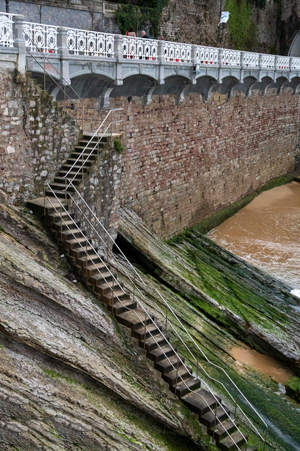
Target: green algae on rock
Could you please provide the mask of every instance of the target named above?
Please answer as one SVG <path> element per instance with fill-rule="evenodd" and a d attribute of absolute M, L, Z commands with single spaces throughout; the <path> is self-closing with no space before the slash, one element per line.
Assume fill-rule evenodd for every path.
<path fill-rule="evenodd" d="M 293 376 L 295 377 L 291 377 L 286 383 L 286 386 L 285 384 L 287 394 L 297 401 L 300 402 L 300 378 Z"/>

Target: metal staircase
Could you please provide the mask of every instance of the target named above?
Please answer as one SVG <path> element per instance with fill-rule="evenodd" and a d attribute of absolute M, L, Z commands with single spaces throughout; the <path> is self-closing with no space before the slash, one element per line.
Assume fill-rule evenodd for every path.
<path fill-rule="evenodd" d="M 198 416 L 199 420 L 207 429 L 219 449 L 224 450 L 257 451 L 256 447 L 250 446 L 247 442 L 247 437 L 238 426 L 232 413 L 213 392 L 205 381 L 199 378 L 197 372 L 193 370 L 193 366 L 186 362 L 184 357 L 180 355 L 170 342 L 170 331 L 162 326 L 162 322 L 147 312 L 136 293 L 139 289 L 135 289 L 134 295 L 124 289 L 123 285 L 117 280 L 117 273 L 93 244 L 92 240 L 75 219 L 75 211 L 89 226 L 89 234 L 93 233 L 107 247 L 107 240 L 114 241 L 87 204 L 87 208 L 93 216 L 93 223 L 83 212 L 77 200 L 84 202 L 79 190 L 85 174 L 89 173 L 100 152 L 107 146 L 111 146 L 107 131 L 113 122 L 106 126 L 110 112 L 91 139 L 85 136 L 62 166 L 52 182 L 46 186 L 44 197 L 29 202 L 30 208 L 42 208 L 45 215 L 50 219 L 51 227 L 86 286 L 106 305 L 108 310 L 114 315 L 119 323 L 131 329 L 131 335 L 139 340 L 139 346 L 145 350 L 146 357 L 154 362 L 154 368 L 159 371 L 173 393 L 178 396 L 187 407 Z M 240 407 L 240 411 L 244 421 L 266 445 L 265 439 Z M 169 325 L 197 364 L 197 369 L 202 367 L 170 322 Z M 106 241 L 100 236 L 95 227 L 96 221 L 108 235 Z M 158 292 L 169 313 L 179 320 L 175 313 Z M 140 283 L 145 284 L 135 269 L 131 267 L 134 277 L 139 279 Z M 236 407 L 236 402 L 223 384 L 221 384 Z M 248 403 L 265 426 L 265 423 L 249 402 Z M 132 278 L 124 267 L 126 275 L 134 285 Z M 203 375 L 210 377 L 202 366 Z M 101 126 L 105 131 L 98 133 Z"/>

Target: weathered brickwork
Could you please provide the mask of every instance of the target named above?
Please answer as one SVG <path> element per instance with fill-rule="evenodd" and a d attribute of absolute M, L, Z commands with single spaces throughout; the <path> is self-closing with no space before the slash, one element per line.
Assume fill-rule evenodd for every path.
<path fill-rule="evenodd" d="M 120 176 L 120 183 L 117 195 L 119 205 L 132 207 L 160 237 L 168 238 L 195 224 L 260 187 L 270 180 L 294 169 L 294 162 L 299 125 L 299 115 L 300 97 L 285 91 L 278 95 L 271 91 L 263 96 L 255 92 L 249 97 L 245 98 L 238 94 L 227 101 L 224 96 L 216 93 L 209 102 L 203 103 L 201 97 L 196 94 L 189 95 L 181 105 L 175 105 L 173 96 L 154 96 L 151 105 L 143 106 L 140 98 L 134 98 L 129 102 L 127 98 L 114 99 L 114 106 L 124 106 L 123 121 L 117 128 L 123 132 L 122 144 L 126 148 L 119 162 Z M 99 185 L 102 177 L 99 172 Z M 98 120 L 102 116 L 98 113 Z"/>
<path fill-rule="evenodd" d="M 77 141 L 80 133 L 79 129 L 69 117 L 53 102 L 51 97 L 40 89 L 31 78 L 24 79 L 16 77 L 13 71 L 1 70 L 0 76 L 0 201 L 15 203 L 23 202 L 31 198 L 42 194 L 44 182 L 51 180 L 57 170 Z"/>

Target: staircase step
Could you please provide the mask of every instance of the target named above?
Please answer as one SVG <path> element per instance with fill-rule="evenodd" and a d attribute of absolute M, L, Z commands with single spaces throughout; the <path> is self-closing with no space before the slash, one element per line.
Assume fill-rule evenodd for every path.
<path fill-rule="evenodd" d="M 148 358 L 155 362 L 159 362 L 161 360 L 165 359 L 165 358 L 175 354 L 175 352 L 168 343 L 167 345 L 160 346 L 155 349 L 152 350 L 147 353 L 147 358 Z"/>
<path fill-rule="evenodd" d="M 231 436 L 236 429 L 237 431 L 237 427 L 235 423 L 232 419 L 229 418 L 225 420 L 220 424 L 218 424 L 210 429 L 208 429 L 208 433 L 212 436 L 213 436 L 216 441 L 217 442 L 218 442 L 223 439 L 223 438 L 228 437 L 228 432 Z"/>
<path fill-rule="evenodd" d="M 154 368 L 161 372 L 164 376 L 165 373 L 169 373 L 170 371 L 179 369 L 183 364 L 184 360 L 183 358 L 179 359 L 180 358 L 175 355 L 173 355 L 168 358 L 155 363 Z"/>
<path fill-rule="evenodd" d="M 88 151 L 84 152 L 80 151 L 73 151 L 70 156 L 70 160 L 71 158 L 75 158 L 75 162 L 80 156 L 80 159 L 87 162 L 90 161 L 94 161 L 97 159 L 97 155 L 94 153 L 90 154 L 90 152 Z"/>
<path fill-rule="evenodd" d="M 152 323 L 152 320 L 148 316 L 143 310 L 137 308 L 137 309 L 130 311 L 125 312 L 119 315 L 116 315 L 116 319 L 122 324 L 134 330 L 144 327 L 144 330 L 147 330 L 147 325 Z"/>
<path fill-rule="evenodd" d="M 93 247 L 91 246 L 87 246 L 83 245 L 82 247 L 73 248 L 69 250 L 70 255 L 78 259 L 82 257 L 84 257 L 87 261 L 91 255 L 95 254 L 95 251 Z"/>
<path fill-rule="evenodd" d="M 95 286 L 99 289 L 99 293 L 104 295 L 104 294 L 116 291 L 116 289 L 121 289 L 121 287 L 119 283 L 115 280 L 111 280 L 103 283 L 103 281 L 99 284 L 98 284 Z"/>
<path fill-rule="evenodd" d="M 52 188 L 55 193 L 56 190 L 65 191 L 63 190 L 72 191 L 70 192 L 75 191 L 73 187 L 69 185 L 66 189 L 66 183 L 62 182 L 52 182 L 49 184 L 51 188 Z M 66 178 L 65 180 L 67 180 Z"/>
<path fill-rule="evenodd" d="M 116 291 L 108 293 L 105 294 L 101 296 L 102 301 L 109 305 L 111 305 L 120 300 L 130 299 L 130 295 L 127 293 L 121 290 L 116 290 Z M 95 287 L 95 291 L 97 292 L 97 288 L 99 287 Z"/>
<path fill-rule="evenodd" d="M 145 332 L 145 327 L 141 327 L 134 330 L 132 330 L 131 334 L 133 337 L 138 339 L 141 340 L 146 338 L 146 339 L 150 338 L 159 334 L 160 332 L 159 328 L 154 324 L 149 324 L 147 327 L 146 331 Z"/>
<path fill-rule="evenodd" d="M 118 315 L 119 315 L 126 312 L 126 311 L 136 309 L 137 305 L 137 302 L 132 300 L 133 299 L 126 299 L 121 301 L 119 301 L 114 304 L 109 306 L 108 308 L 113 314 Z"/>
<path fill-rule="evenodd" d="M 104 269 L 100 270 L 101 269 L 95 271 L 95 273 L 91 276 L 88 277 L 90 283 L 97 285 L 103 284 L 103 282 L 108 282 L 112 280 L 113 280 L 113 275 L 111 272 L 107 271 L 104 265 Z"/>
<path fill-rule="evenodd" d="M 73 220 L 67 219 L 69 220 L 59 221 L 61 220 L 52 223 L 52 227 L 53 225 L 55 229 L 57 229 L 68 230 L 74 228 L 74 224 L 75 224 Z"/>
<path fill-rule="evenodd" d="M 76 166 L 74 166 L 74 170 L 75 168 L 77 169 L 81 167 L 82 167 L 82 163 L 86 162 L 85 163 L 83 167 L 88 168 L 92 166 L 93 162 L 94 161 L 88 160 L 85 162 L 85 158 L 79 159 L 77 158 L 79 157 L 72 157 L 70 156 L 66 162 L 67 163 L 64 163 L 62 167 L 66 166 L 67 167 L 72 167 L 75 162 L 76 164 Z M 75 167 L 78 166 L 77 168 Z"/>
<path fill-rule="evenodd" d="M 198 377 L 191 376 L 190 377 L 184 380 L 179 382 L 175 385 L 171 386 L 171 391 L 176 394 L 179 398 L 181 398 L 192 391 L 197 389 L 201 387 L 201 383 Z"/>
<path fill-rule="evenodd" d="M 223 451 L 236 450 L 246 443 L 246 441 L 242 435 L 239 431 L 236 431 L 224 438 L 218 443 L 218 447 Z"/>
<path fill-rule="evenodd" d="M 170 385 L 175 385 L 178 381 L 183 379 L 184 380 L 190 377 L 192 371 L 190 368 L 186 369 L 185 366 L 181 366 L 178 370 L 179 371 L 173 370 L 169 371 L 171 372 L 166 373 L 162 376 L 165 381 Z"/>
<path fill-rule="evenodd" d="M 63 219 L 65 220 L 69 220 L 71 215 L 72 220 L 73 219 L 71 214 L 69 212 L 65 211 L 60 211 L 62 212 L 55 212 L 48 214 L 52 222 L 52 224 L 58 221 Z"/>
<path fill-rule="evenodd" d="M 84 270 L 88 277 L 90 277 L 95 274 L 95 276 L 98 272 L 99 271 L 106 271 L 106 267 L 101 261 L 100 263 L 96 263 L 88 265 Z"/>
<path fill-rule="evenodd" d="M 93 266 L 94 266 L 93 263 L 98 264 L 102 264 L 100 257 L 96 254 L 95 253 L 93 254 L 88 256 L 88 259 L 86 259 L 86 256 L 77 256 L 76 261 L 76 263 L 86 270 L 86 267 Z"/>
<path fill-rule="evenodd" d="M 217 409 L 211 409 L 214 411 L 210 411 L 204 415 L 200 417 L 199 415 L 199 418 L 200 422 L 206 426 L 206 427 L 211 428 L 226 419 L 230 416 L 230 412 L 229 409 L 224 406 L 220 407 L 215 408 Z"/>
<path fill-rule="evenodd" d="M 56 211 L 54 210 L 60 211 L 63 209 L 62 208 L 61 204 L 65 206 L 67 209 L 67 202 L 63 200 L 60 204 L 57 200 L 53 195 L 49 195 L 46 197 L 42 196 L 42 197 L 37 198 L 30 201 L 27 201 L 28 208 L 29 208 L 34 211 L 43 211 L 44 206 L 48 214 Z"/>
<path fill-rule="evenodd" d="M 55 190 L 51 191 L 50 189 L 46 189 L 45 191 L 45 195 L 48 196 L 53 196 L 53 191 L 55 192 L 55 196 L 60 199 L 66 200 L 69 199 L 69 196 L 67 191 Z"/>
<path fill-rule="evenodd" d="M 56 176 L 54 179 L 54 181 L 52 183 L 58 184 L 56 183 L 63 184 L 65 185 L 63 186 L 67 186 L 67 189 L 72 187 L 69 182 L 68 178 L 65 178 L 60 176 Z M 76 178 L 72 183 L 75 187 L 75 184 L 77 187 L 80 183 L 80 180 L 76 180 Z M 76 172 L 76 169 L 75 170 Z"/>
<path fill-rule="evenodd" d="M 156 338 L 151 337 L 146 339 L 141 339 L 139 342 L 139 346 L 143 349 L 144 349 L 148 352 L 158 347 L 158 345 L 162 346 L 165 344 L 167 344 L 168 337 L 161 335 L 163 334 L 159 334 L 154 337 Z"/>
<path fill-rule="evenodd" d="M 68 170 L 62 170 L 61 168 L 57 174 L 57 176 L 65 179 L 66 180 L 75 180 L 79 181 L 82 180 L 82 172 L 77 170 L 78 171 L 70 171 L 68 174 Z M 70 186 L 69 185 L 68 190 L 72 190 L 72 186 Z M 52 185 L 51 183 L 50 186 Z M 73 189 L 74 191 L 74 188 Z"/>
<path fill-rule="evenodd" d="M 221 402 L 221 398 L 215 396 L 211 393 L 204 389 L 200 389 L 199 391 L 192 393 L 187 394 L 182 400 L 189 408 L 193 412 L 201 416 L 205 414 L 210 411 L 210 408 L 213 409 Z"/>
<path fill-rule="evenodd" d="M 81 234 L 81 237 L 77 237 L 65 240 L 65 243 L 69 249 L 74 249 L 74 250 L 81 247 L 81 246 L 85 247 L 85 243 L 87 243 L 87 239 L 83 236 Z"/>
<path fill-rule="evenodd" d="M 61 235 L 61 239 L 64 241 L 72 237 L 82 237 L 82 233 L 80 229 L 78 228 L 72 228 L 69 230 L 62 231 Z"/>

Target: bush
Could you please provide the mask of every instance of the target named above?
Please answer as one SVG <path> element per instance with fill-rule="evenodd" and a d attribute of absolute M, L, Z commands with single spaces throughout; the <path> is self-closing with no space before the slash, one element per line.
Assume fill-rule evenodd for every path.
<path fill-rule="evenodd" d="M 116 139 L 115 141 L 114 139 L 114 147 L 115 151 L 121 154 L 124 152 L 124 147 L 122 145 L 120 140 Z"/>

